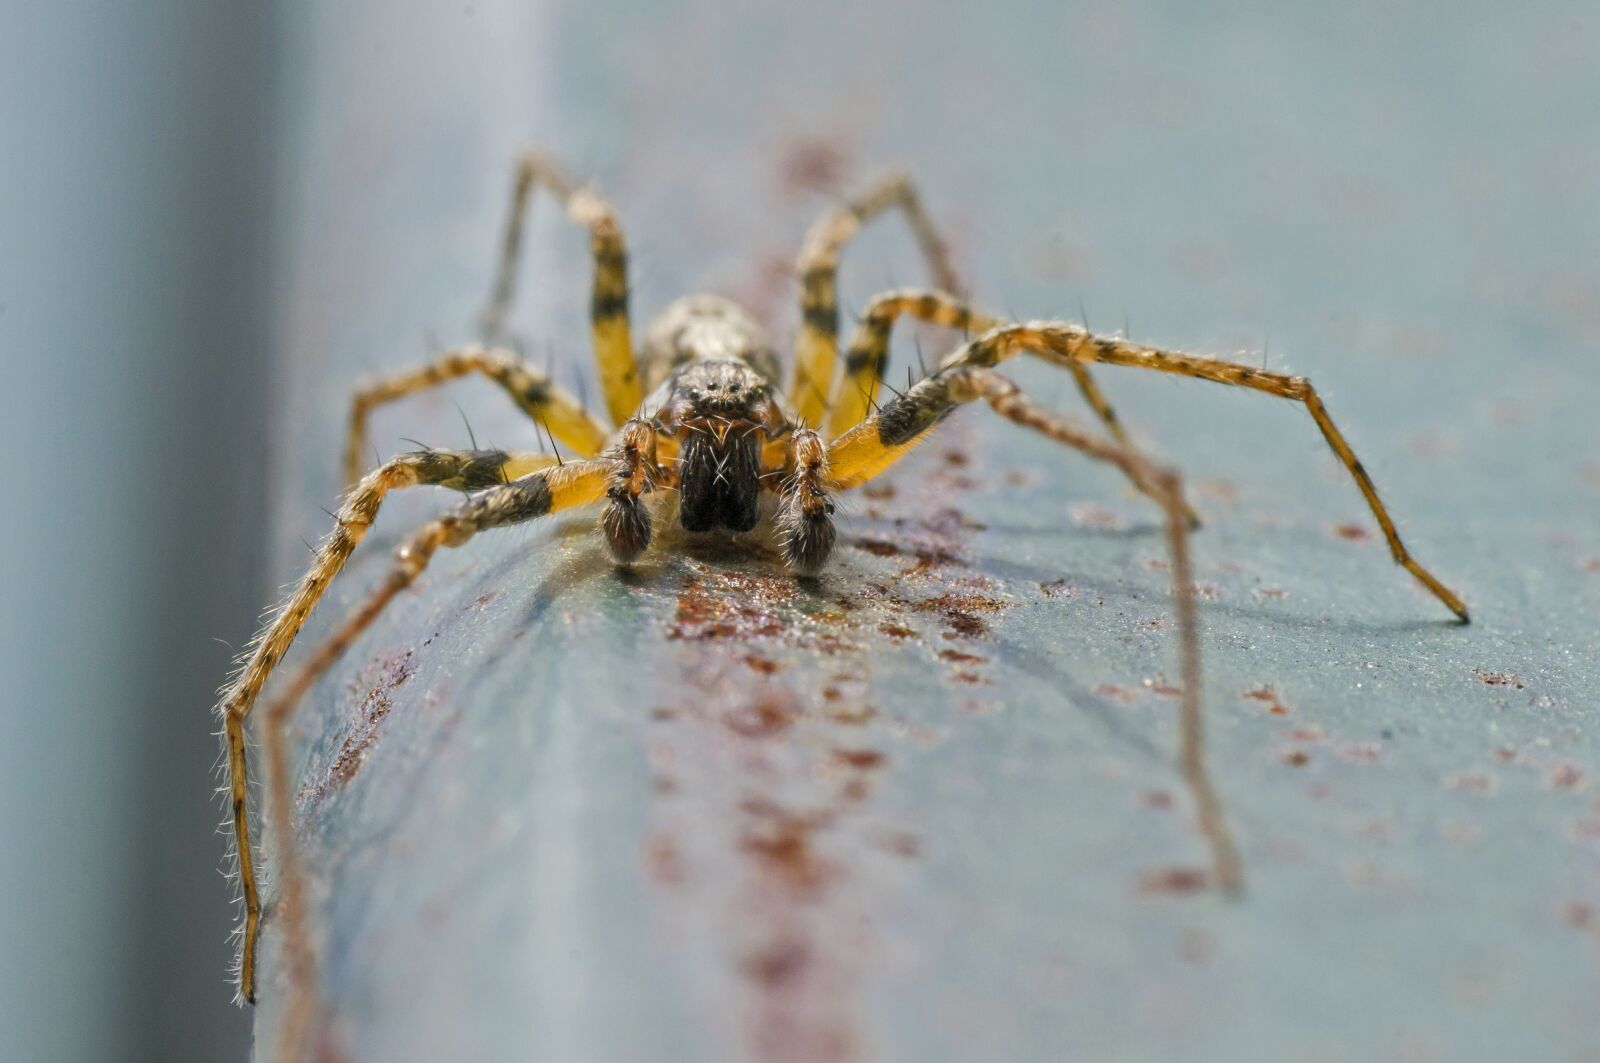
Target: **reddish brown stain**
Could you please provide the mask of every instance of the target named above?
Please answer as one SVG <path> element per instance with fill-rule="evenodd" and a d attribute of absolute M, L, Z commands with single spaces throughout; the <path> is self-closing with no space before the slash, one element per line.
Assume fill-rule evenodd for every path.
<path fill-rule="evenodd" d="M 1268 714 L 1279 716 L 1288 716 L 1290 710 L 1281 700 L 1271 685 L 1264 686 L 1245 692 L 1242 696 L 1246 699 L 1261 703 Z"/>
<path fill-rule="evenodd" d="M 797 936 L 779 935 L 754 950 L 744 959 L 743 968 L 747 976 L 760 983 L 768 990 L 778 989 L 798 981 L 813 959 L 808 943 Z"/>
<path fill-rule="evenodd" d="M 1190 894 L 1204 890 L 1209 886 L 1209 875 L 1204 869 L 1172 867 L 1147 872 L 1139 877 L 1136 888 L 1138 893 L 1145 896 Z"/>
<path fill-rule="evenodd" d="M 725 715 L 725 722 L 729 730 L 745 738 L 767 738 L 786 732 L 793 723 L 797 714 L 793 705 L 770 697 L 732 711 Z"/>
<path fill-rule="evenodd" d="M 836 748 L 832 750 L 833 759 L 842 765 L 861 770 L 871 770 L 882 766 L 886 759 L 886 755 L 877 750 Z"/>
<path fill-rule="evenodd" d="M 779 161 L 778 173 L 782 187 L 789 193 L 828 193 L 839 188 L 849 167 L 849 156 L 831 139 L 807 138 L 794 141 L 783 152 Z"/>
<path fill-rule="evenodd" d="M 1109 698 L 1125 704 L 1133 704 L 1137 692 L 1132 688 L 1115 684 L 1103 683 L 1094 688 L 1093 693 L 1097 696 Z"/>
<path fill-rule="evenodd" d="M 828 718 L 834 722 L 850 726 L 857 726 L 864 725 L 875 717 L 877 711 L 869 705 L 860 705 L 852 707 L 834 710 L 828 714 Z"/>
<path fill-rule="evenodd" d="M 408 650 L 387 656 L 378 666 L 379 676 L 367 692 L 358 708 L 356 722 L 341 744 L 322 783 L 315 787 L 312 794 L 313 799 L 320 799 L 328 790 L 346 785 L 360 770 L 370 749 L 377 740 L 381 724 L 392 708 L 391 692 L 408 681 L 415 672 L 410 662 L 414 651 Z"/>
<path fill-rule="evenodd" d="M 954 680 L 960 683 L 971 685 L 977 685 L 986 684 L 990 681 L 979 673 L 968 671 L 956 671 L 953 676 Z"/>
<path fill-rule="evenodd" d="M 977 654 L 969 653 L 949 648 L 938 650 L 938 656 L 944 660 L 960 664 L 979 664 L 988 662 L 988 658 Z"/>
<path fill-rule="evenodd" d="M 913 629 L 897 623 L 884 623 L 879 625 L 878 630 L 892 638 L 903 640 L 916 637 L 918 633 Z"/>
<path fill-rule="evenodd" d="M 1525 680 L 1511 673 L 1494 671 L 1485 671 L 1474 667 L 1473 676 L 1480 682 L 1486 685 L 1511 687 L 1519 690 L 1525 688 Z"/>
<path fill-rule="evenodd" d="M 1280 755 L 1280 759 L 1286 764 L 1295 767 L 1302 767 L 1308 764 L 1310 759 L 1309 755 L 1305 750 L 1296 749 L 1283 751 Z"/>
<path fill-rule="evenodd" d="M 850 540 L 851 544 L 865 551 L 880 557 L 897 556 L 902 553 L 902 549 L 897 544 L 883 540 L 866 537 L 857 537 Z"/>
<path fill-rule="evenodd" d="M 1552 789 L 1568 791 L 1581 790 L 1586 784 L 1585 774 L 1579 766 L 1570 762 L 1558 762 L 1551 766 L 1546 777 L 1546 785 Z"/>
<path fill-rule="evenodd" d="M 1368 542 L 1374 538 L 1373 533 L 1363 526 L 1355 523 L 1341 523 L 1333 526 L 1333 533 L 1338 537 L 1347 541 L 1356 542 Z"/>
<path fill-rule="evenodd" d="M 746 665 L 760 674 L 771 675 L 781 670 L 783 666 L 778 662 L 752 653 L 744 658 Z"/>
<path fill-rule="evenodd" d="M 908 831 L 886 830 L 878 833 L 875 838 L 876 843 L 882 850 L 892 854 L 910 859 L 920 857 L 922 850 L 922 842 L 918 836 Z"/>
<path fill-rule="evenodd" d="M 648 871 L 652 879 L 665 886 L 674 887 L 682 885 L 684 880 L 684 871 L 682 857 L 674 841 L 668 837 L 657 834 L 648 841 L 646 851 L 646 862 Z"/>
<path fill-rule="evenodd" d="M 1470 772 L 1451 775 L 1446 780 L 1446 785 L 1453 789 L 1457 789 L 1467 792 L 1487 795 L 1493 793 L 1497 785 L 1494 777 L 1483 773 Z"/>
<path fill-rule="evenodd" d="M 740 848 L 757 862 L 764 873 L 772 875 L 795 892 L 811 893 L 821 888 L 831 875 L 831 869 L 816 852 L 814 837 L 825 817 L 798 815 L 766 802 L 755 802 L 747 808 L 755 820 L 740 836 Z"/>
<path fill-rule="evenodd" d="M 1160 790 L 1147 790 L 1141 793 L 1139 801 L 1142 807 L 1154 810 L 1167 810 L 1172 808 L 1174 804 L 1174 799 L 1170 791 Z"/>
<path fill-rule="evenodd" d="M 500 591 L 491 591 L 477 597 L 473 603 L 473 607 L 477 609 L 482 609 L 499 597 Z"/>

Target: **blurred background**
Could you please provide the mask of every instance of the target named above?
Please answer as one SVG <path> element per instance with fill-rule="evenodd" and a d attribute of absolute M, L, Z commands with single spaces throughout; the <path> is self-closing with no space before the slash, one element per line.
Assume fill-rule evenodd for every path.
<path fill-rule="evenodd" d="M 1325 862 L 1352 891 L 1326 896 L 1267 870 L 1259 924 L 1230 914 L 1220 971 L 1146 977 L 1216 947 L 1211 929 L 1158 915 L 1165 938 L 1122 945 L 1126 898 L 1089 897 L 1115 933 L 1073 955 L 1028 954 L 1030 983 L 1096 1003 L 1063 1019 L 1088 1058 L 1204 1058 L 1254 1042 L 1286 1059 L 1307 1006 L 1307 1059 L 1600 1058 L 1592 1006 L 1600 925 L 1592 790 L 1600 556 L 1600 369 L 1600 27 L 1592 4 L 1004 5 L 613 3 L 8 3 L 0 9 L 0 452 L 9 455 L 1 542 L 0 1057 L 10 1060 L 242 1059 L 254 1016 L 232 1008 L 211 698 L 272 588 L 296 575 L 334 497 L 337 435 L 351 381 L 466 335 L 485 284 L 514 148 L 538 142 L 600 180 L 630 222 L 642 314 L 697 286 L 745 298 L 787 336 L 794 322 L 785 266 L 807 222 L 832 194 L 890 163 L 910 166 L 986 305 L 1023 316 L 1067 316 L 1189 349 L 1236 352 L 1316 378 L 1427 559 L 1466 589 L 1481 621 L 1455 643 L 1439 642 L 1432 609 L 1369 547 L 1352 561 L 1326 526 L 1363 515 L 1302 418 L 1235 395 L 1192 402 L 1194 385 L 1118 378 L 1110 390 L 1137 430 L 1175 455 L 1228 518 L 1203 548 L 1242 557 L 1280 530 L 1253 562 L 1290 589 L 1287 620 L 1248 586 L 1210 612 L 1221 751 L 1244 767 L 1222 790 L 1245 813 L 1247 849 L 1270 867 L 1294 843 L 1335 847 Z M 1374 742 L 1413 737 L 1424 750 L 1373 785 L 1330 774 L 1284 797 L 1280 750 L 1246 734 L 1238 696 L 1276 663 L 1330 731 L 1343 722 Z M 1007 982 L 962 1004 L 949 1039 L 920 1042 L 918 1020 L 951 1000 L 901 972 L 862 1021 L 883 1058 L 962 1057 L 960 1044 L 1012 1045 L 995 1058 L 1042 1058 L 1055 1017 L 1043 1004 L 1015 1018 Z M 582 244 L 543 222 L 525 272 L 524 329 L 583 360 Z M 1083 871 L 1042 870 L 978 931 L 1027 951 L 1050 884 Z M 863 248 L 853 293 L 921 280 L 892 222 Z M 995 525 L 989 551 L 1030 559 L 1057 551 L 1019 498 Z M 1071 546 L 1083 572 L 1119 573 L 1160 594 L 1133 545 L 1108 538 Z M 380 435 L 464 443 L 454 406 L 438 400 Z M 946 892 L 904 886 L 910 939 L 949 918 Z M 466 393 L 479 435 L 527 446 L 487 391 Z M 1112 637 L 1059 653 L 1086 672 L 1127 651 Z M 609 1044 L 603 1003 L 565 1033 L 577 1046 Z M 1016 1041 L 960 1038 L 1014 1019 L 1033 1028 Z M 1495 748 L 1537 751 L 1531 774 L 1496 763 Z M 1144 831 L 1123 789 L 1104 820 Z M 1328 958 L 1352 926 L 1379 941 Z M 1130 1006 L 1094 997 L 1101 969 Z M 1355 899 L 1383 866 L 1382 904 Z M 1092 478 L 1077 502 L 1115 492 L 1112 479 Z M 1427 955 L 1446 956 L 1446 974 L 1407 966 Z M 1493 805 L 1458 806 L 1473 790 L 1497 789 Z M 1018 703 L 1011 724 L 1049 735 Z M 1388 667 L 1385 681 L 1331 669 Z M 1034 377 L 1059 406 L 1071 393 Z"/>

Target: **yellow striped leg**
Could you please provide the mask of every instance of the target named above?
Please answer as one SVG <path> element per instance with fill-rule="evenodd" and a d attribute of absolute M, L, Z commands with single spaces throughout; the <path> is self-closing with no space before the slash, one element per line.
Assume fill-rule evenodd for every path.
<path fill-rule="evenodd" d="M 261 908 L 246 810 L 247 785 L 245 723 L 267 679 L 303 626 L 314 606 L 369 530 L 388 491 L 419 485 L 436 485 L 469 491 L 505 482 L 555 464 L 554 456 L 500 451 L 431 451 L 400 455 L 365 477 L 342 501 L 333 531 L 318 549 L 311 569 L 254 639 L 241 670 L 222 695 L 218 708 L 224 722 L 229 773 L 230 808 L 246 915 L 238 975 L 240 997 L 255 1002 L 255 948 Z"/>
<path fill-rule="evenodd" d="M 790 394 L 802 425 L 819 429 L 833 396 L 838 344 L 837 270 L 842 246 L 875 216 L 895 206 L 901 209 L 912 229 L 938 289 L 959 293 L 960 284 L 949 262 L 948 248 L 927 216 L 908 177 L 895 172 L 877 180 L 864 194 L 823 216 L 807 234 L 798 263 L 801 286 L 802 323 L 798 339 L 795 375 Z"/>
<path fill-rule="evenodd" d="M 620 426 L 636 411 L 643 398 L 631 338 L 626 245 L 613 207 L 593 191 L 576 183 L 557 163 L 537 151 L 527 151 L 518 159 L 510 207 L 503 232 L 500 258 L 490 299 L 481 321 L 486 342 L 494 343 L 503 339 L 504 324 L 514 293 L 521 240 L 533 188 L 541 184 L 560 202 L 570 218 L 589 229 L 594 268 L 591 296 L 591 316 L 594 352 L 611 424 Z"/>
<path fill-rule="evenodd" d="M 971 341 L 946 360 L 940 370 L 882 408 L 882 413 L 843 436 L 834 446 L 850 441 L 845 450 L 859 469 L 854 475 L 872 476 L 893 462 L 950 409 L 949 390 L 953 373 L 964 368 L 992 366 L 1023 352 L 1064 367 L 1074 362 L 1130 366 L 1242 387 L 1302 403 L 1329 445 L 1352 476 L 1383 531 L 1394 558 L 1463 622 L 1469 622 L 1469 612 L 1460 598 L 1410 555 L 1366 470 L 1328 414 L 1319 395 L 1307 379 L 1253 368 L 1245 365 L 1134 344 L 1122 338 L 1095 336 L 1079 325 L 1052 321 L 999 327 Z M 835 455 L 833 462 L 836 478 L 843 480 L 846 468 Z"/>
<path fill-rule="evenodd" d="M 907 313 L 921 320 L 969 334 L 985 332 L 1002 324 L 1001 319 L 974 310 L 964 302 L 943 292 L 922 290 L 901 290 L 881 294 L 871 301 L 847 352 L 845 375 L 830 413 L 828 438 L 836 438 L 865 418 L 875 402 L 888 360 L 890 335 L 896 319 Z M 1115 440 L 1126 446 L 1132 445 L 1117 417 L 1084 364 L 1073 362 L 1068 366 L 1082 395 Z"/>
<path fill-rule="evenodd" d="M 607 427 L 586 411 L 576 399 L 551 383 L 546 375 L 526 365 L 510 351 L 473 346 L 450 351 L 432 364 L 387 375 L 361 388 L 353 397 L 344 453 L 344 483 L 352 487 L 361 476 L 367 442 L 367 424 L 372 409 L 472 373 L 481 373 L 504 389 L 517 405 L 555 438 L 583 457 L 593 457 L 603 448 L 609 434 Z"/>

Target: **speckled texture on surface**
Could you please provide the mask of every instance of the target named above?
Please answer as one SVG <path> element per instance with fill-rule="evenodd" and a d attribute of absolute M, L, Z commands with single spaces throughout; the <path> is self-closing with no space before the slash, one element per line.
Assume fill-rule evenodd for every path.
<path fill-rule="evenodd" d="M 1236 905 L 1182 889 L 1203 857 L 1172 762 L 1174 649 L 1155 514 L 1110 474 L 971 410 L 845 516 L 838 560 L 817 588 L 795 588 L 762 553 L 666 554 L 619 578 L 583 518 L 493 535 L 440 559 L 307 704 L 301 797 L 334 1041 L 356 1058 L 767 1059 L 1586 1059 L 1600 1054 L 1600 826 L 1595 729 L 1600 586 L 1600 299 L 1595 26 L 1580 5 L 1468 18 L 1438 9 L 1194 15 L 1183 5 L 1117 14 L 1025 4 L 971 23 L 944 9 L 912 21 L 877 3 L 736 16 L 691 2 L 625 13 L 515 14 L 495 3 L 409 23 L 327 10 L 301 27 L 285 176 L 291 209 L 277 477 L 287 579 L 333 492 L 343 396 L 360 372 L 418 361 L 426 333 L 464 338 L 485 285 L 514 146 L 535 139 L 596 176 L 621 209 L 636 251 L 635 307 L 642 318 L 679 292 L 703 286 L 745 299 L 787 340 L 796 317 L 785 267 L 836 168 L 847 185 L 885 163 L 910 164 L 983 304 L 1021 317 L 1064 315 L 1187 350 L 1234 352 L 1314 379 L 1421 557 L 1468 598 L 1476 623 L 1463 629 L 1390 563 L 1368 515 L 1302 410 L 1263 396 L 1106 369 L 1103 384 L 1140 439 L 1182 467 L 1208 525 L 1196 540 L 1213 764 L 1248 864 L 1249 893 Z M 516 326 L 567 374 L 586 368 L 584 241 L 541 205 Z M 910 241 L 889 222 L 851 247 L 845 300 L 920 278 Z M 451 398 L 436 395 L 380 417 L 376 441 L 465 442 Z M 481 440 L 531 447 L 534 434 L 486 386 L 455 389 Z M 401 530 L 440 502 L 397 498 L 333 600 L 348 604 Z M 1069 381 L 1031 365 L 1016 374 L 1054 407 L 1079 410 Z M 270 972 L 258 1035 L 277 1017 Z"/>

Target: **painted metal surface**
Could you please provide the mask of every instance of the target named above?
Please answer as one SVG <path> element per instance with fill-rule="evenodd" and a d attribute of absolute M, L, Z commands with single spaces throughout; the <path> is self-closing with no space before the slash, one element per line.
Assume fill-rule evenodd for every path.
<path fill-rule="evenodd" d="M 1317 381 L 1422 559 L 1466 594 L 1476 622 L 1462 629 L 1391 564 L 1359 499 L 1302 411 L 1263 396 L 1106 370 L 1104 386 L 1140 439 L 1182 467 L 1208 526 L 1197 537 L 1213 767 L 1248 862 L 1249 892 L 1236 904 L 1186 888 L 1203 857 L 1174 768 L 1174 650 L 1157 515 L 1109 474 L 971 410 L 846 514 L 838 560 L 817 587 L 796 587 L 761 550 L 659 551 L 631 577 L 615 573 L 585 518 L 494 534 L 440 560 L 312 697 L 302 718 L 300 810 L 316 896 L 331 1044 L 360 1059 L 1554 1059 L 1600 1054 L 1595 714 L 1600 558 L 1595 186 L 1600 156 L 1588 90 L 1595 40 L 1561 8 L 1457 22 L 1385 9 L 1198 17 L 1179 4 L 1142 15 L 1027 5 L 977 23 L 871 3 L 735 14 L 689 3 L 526 13 L 492 4 L 394 21 L 356 7 L 314 14 L 288 46 L 299 61 L 283 175 L 291 206 L 277 479 L 287 579 L 333 494 L 344 396 L 359 373 L 420 361 L 427 342 L 465 338 L 486 283 L 514 147 L 534 139 L 594 175 L 620 206 L 636 251 L 639 315 L 694 287 L 741 297 L 786 337 L 796 317 L 786 265 L 828 189 L 889 162 L 910 164 L 983 304 L 1022 317 L 1064 315 L 1187 350 L 1234 351 Z M 583 239 L 544 207 L 534 228 L 518 329 L 565 374 L 586 367 Z M 846 301 L 919 278 L 910 241 L 887 222 L 847 256 Z M 436 395 L 382 415 L 376 439 L 465 443 L 452 399 Z M 384 545 L 442 502 L 396 498 L 331 602 L 346 603 L 384 564 Z M 455 389 L 481 440 L 531 447 L 535 435 L 485 386 Z M 1016 374 L 1053 406 L 1075 408 L 1071 382 L 1029 365 Z M 257 1040 L 277 1017 L 270 966 Z"/>

